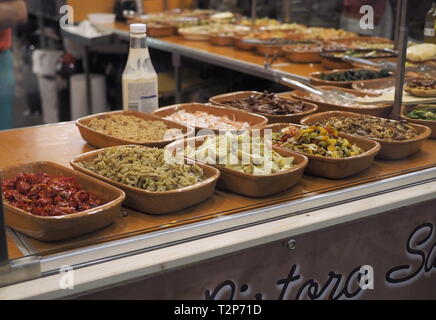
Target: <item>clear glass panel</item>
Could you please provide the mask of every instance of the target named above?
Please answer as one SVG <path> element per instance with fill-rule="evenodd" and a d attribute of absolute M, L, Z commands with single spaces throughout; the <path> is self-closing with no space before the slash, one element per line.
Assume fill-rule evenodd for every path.
<path fill-rule="evenodd" d="M 106 94 L 109 107 L 104 112 L 121 107 L 121 73 L 125 65 L 128 49 L 128 29 L 125 22 L 118 22 L 113 26 L 118 32 L 113 48 L 116 53 L 107 53 L 100 46 L 89 48 L 89 55 L 71 39 L 58 40 L 49 33 L 35 35 L 32 31 L 39 30 L 44 25 L 59 35 L 57 7 L 52 8 L 52 14 L 48 12 L 40 1 L 30 1 L 28 24 L 13 23 L 13 32 L 0 26 L 0 102 L 2 106 L 0 118 L 0 129 L 18 128 L 51 123 L 51 125 L 14 130 L 0 131 L 0 169 L 15 163 L 41 160 L 52 161 L 68 167 L 72 157 L 95 149 L 82 139 L 74 123 L 56 123 L 65 120 L 72 120 L 68 82 L 71 76 L 83 74 L 87 61 L 91 72 L 105 75 L 107 88 Z M 218 189 L 209 200 L 188 209 L 168 215 L 149 215 L 124 208 L 121 215 L 113 225 L 81 237 L 57 242 L 42 242 L 18 233 L 8 237 L 10 258 L 16 258 L 23 254 L 19 248 L 24 247 L 27 253 L 45 255 L 107 241 L 174 227 L 208 219 L 212 220 L 223 215 L 234 215 L 252 209 L 288 202 L 335 190 L 347 190 L 348 187 L 435 167 L 436 140 L 426 139 L 419 151 L 406 158 L 398 160 L 376 159 L 368 169 L 349 178 L 333 180 L 306 174 L 298 185 L 281 193 L 264 198 L 249 198 Z M 194 101 L 201 94 L 207 96 L 205 101 L 215 94 L 241 90 L 273 90 L 278 93 L 290 89 L 273 83 L 265 75 L 264 67 L 266 55 L 244 50 L 233 46 L 215 46 L 206 41 L 190 41 L 175 35 L 154 39 L 149 44 L 151 51 L 151 58 L 160 76 L 162 87 L 170 86 L 166 93 L 172 97 L 167 101 L 162 93 L 161 104 L 166 101 L 174 102 L 175 81 L 169 51 L 182 49 L 196 52 L 192 60 L 182 59 L 183 75 L 199 72 L 201 86 L 207 79 L 220 83 L 219 87 L 197 89 L 196 95 L 187 93 L 182 97 L 184 102 Z M 287 4 L 282 1 L 257 1 L 256 10 L 257 17 L 284 20 L 315 27 L 340 28 L 362 35 L 384 37 L 385 41 L 379 39 L 373 41 L 336 39 L 338 34 L 332 35 L 333 30 L 300 28 L 287 33 L 292 41 L 322 41 L 331 48 L 340 47 L 339 53 L 349 50 L 348 54 L 358 46 L 368 46 L 371 53 L 375 48 L 392 49 L 392 43 L 386 40 L 394 38 L 396 10 L 396 1 L 377 1 L 368 20 L 362 20 L 361 5 L 359 1 L 313 1 L 292 0 Z M 275 59 L 270 66 L 275 71 L 308 78 L 312 72 L 329 72 L 329 68 L 356 68 L 357 64 L 348 64 L 334 56 L 315 62 L 293 61 L 284 56 Z M 426 14 L 432 5 L 432 1 L 409 1 L 409 40 L 422 41 Z M 251 15 L 250 1 L 198 1 L 201 8 L 228 10 L 247 16 Z M 379 90 L 393 85 L 392 77 L 386 81 L 356 83 L 354 87 L 360 90 Z M 86 18 L 86 11 L 112 10 L 98 4 L 81 6 L 77 0 L 77 7 L 73 6 L 78 20 Z M 396 57 L 376 58 L 370 56 L 372 62 L 396 62 Z M 56 2 L 46 1 L 47 9 Z M 411 64 L 407 66 L 420 67 L 421 63 Z M 283 10 L 284 6 L 291 8 L 288 13 Z M 429 61 L 425 65 L 434 65 L 434 61 Z M 273 33 L 272 38 L 281 37 Z"/>

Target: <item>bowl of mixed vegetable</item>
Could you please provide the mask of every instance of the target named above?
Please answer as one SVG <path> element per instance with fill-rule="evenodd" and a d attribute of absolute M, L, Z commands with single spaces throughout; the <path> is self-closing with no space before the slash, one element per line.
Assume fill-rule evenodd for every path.
<path fill-rule="evenodd" d="M 403 105 L 401 112 L 401 118 L 410 122 L 429 127 L 431 131 L 429 138 L 436 139 L 436 104 L 420 104 L 416 105 Z"/>
<path fill-rule="evenodd" d="M 268 125 L 266 129 L 272 129 L 272 137 L 274 146 L 303 154 L 309 158 L 309 162 L 306 172 L 315 175 L 327 178 L 336 179 L 340 179 L 355 175 L 369 167 L 373 162 L 375 157 L 381 148 L 378 142 L 367 139 L 338 132 L 337 130 L 326 127 L 314 126 L 291 125 L 286 123 Z"/>
<path fill-rule="evenodd" d="M 350 112 L 332 111 L 315 114 L 304 118 L 300 121 L 304 125 L 322 126 L 337 130 L 341 132 L 373 140 L 380 144 L 381 149 L 377 156 L 379 158 L 393 160 L 401 159 L 410 156 L 420 150 L 424 142 L 428 137 L 430 133 L 430 129 L 426 126 L 415 124 L 405 120 L 396 120 L 377 117 Z"/>

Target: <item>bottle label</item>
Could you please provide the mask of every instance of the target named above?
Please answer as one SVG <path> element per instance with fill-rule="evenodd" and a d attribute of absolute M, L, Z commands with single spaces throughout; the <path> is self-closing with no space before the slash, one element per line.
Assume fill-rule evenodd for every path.
<path fill-rule="evenodd" d="M 424 31 L 424 36 L 429 37 L 434 37 L 435 35 L 435 29 L 433 28 L 425 28 Z"/>
<path fill-rule="evenodd" d="M 151 82 L 140 82 L 128 83 L 127 87 L 128 89 L 128 101 L 129 109 L 134 109 L 143 112 L 151 112 L 158 108 L 157 101 L 157 84 L 155 80 Z M 132 107 L 136 105 L 136 108 Z"/>
<path fill-rule="evenodd" d="M 151 113 L 152 112 L 158 108 L 158 98 L 156 94 L 148 96 L 141 96 L 140 98 L 139 107 L 139 111 L 147 113 Z"/>

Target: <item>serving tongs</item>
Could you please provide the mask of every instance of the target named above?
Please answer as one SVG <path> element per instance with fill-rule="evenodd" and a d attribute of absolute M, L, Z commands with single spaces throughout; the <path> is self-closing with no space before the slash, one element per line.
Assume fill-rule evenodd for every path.
<path fill-rule="evenodd" d="M 333 104 L 344 105 L 351 105 L 356 104 L 355 99 L 351 98 L 346 94 L 338 90 L 324 90 L 317 87 L 284 77 L 280 77 L 279 82 L 284 85 L 295 89 L 299 89 L 321 97 L 328 103 L 333 100 L 337 101 Z"/>
<path fill-rule="evenodd" d="M 351 63 L 357 63 L 361 64 L 366 65 L 380 69 L 384 69 L 392 72 L 397 70 L 397 63 L 395 62 L 386 61 L 377 63 L 369 60 L 350 56 L 345 55 L 342 58 L 343 61 Z M 433 76 L 436 76 L 436 67 L 426 64 L 422 64 L 416 67 L 406 67 L 404 71 L 409 71 L 421 73 L 427 73 Z"/>

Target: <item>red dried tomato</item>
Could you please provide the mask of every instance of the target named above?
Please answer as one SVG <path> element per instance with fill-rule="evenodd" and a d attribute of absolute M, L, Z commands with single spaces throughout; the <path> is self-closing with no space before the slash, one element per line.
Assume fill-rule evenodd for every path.
<path fill-rule="evenodd" d="M 99 206 L 103 203 L 95 194 L 85 191 L 77 182 L 75 178 L 59 176 L 51 176 L 45 173 L 40 172 L 35 174 L 31 173 L 20 173 L 17 177 L 3 181 L 2 188 L 4 200 L 15 207 L 39 216 L 57 216 L 80 212 Z"/>

